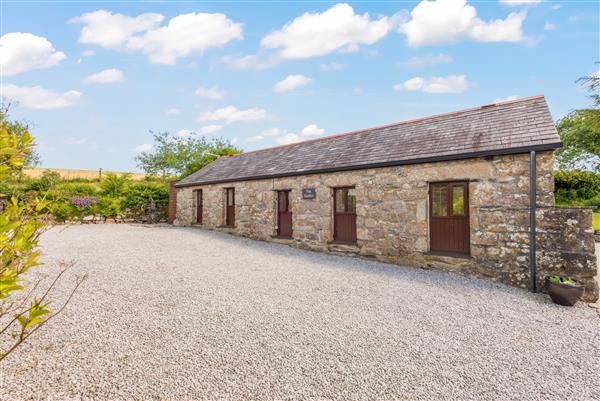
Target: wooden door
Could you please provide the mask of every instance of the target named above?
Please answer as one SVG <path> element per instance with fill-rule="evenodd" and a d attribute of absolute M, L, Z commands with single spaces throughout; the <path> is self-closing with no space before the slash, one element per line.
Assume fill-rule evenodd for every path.
<path fill-rule="evenodd" d="M 234 188 L 226 188 L 226 225 L 233 227 L 235 224 L 235 192 Z"/>
<path fill-rule="evenodd" d="M 292 237 L 292 216 L 290 200 L 290 191 L 277 191 L 278 200 L 277 204 L 278 208 L 278 236 L 283 237 Z"/>
<path fill-rule="evenodd" d="M 333 193 L 334 209 L 334 240 L 340 242 L 355 243 L 357 238 L 356 233 L 356 197 L 355 188 L 351 187 L 347 187 L 343 188 L 335 188 Z"/>
<path fill-rule="evenodd" d="M 200 224 L 202 224 L 203 210 L 203 194 L 202 189 L 196 191 L 196 222 Z"/>
<path fill-rule="evenodd" d="M 470 232 L 468 198 L 468 182 L 446 182 L 444 183 L 434 183 L 430 184 L 430 247 L 431 251 L 466 254 L 470 254 Z"/>

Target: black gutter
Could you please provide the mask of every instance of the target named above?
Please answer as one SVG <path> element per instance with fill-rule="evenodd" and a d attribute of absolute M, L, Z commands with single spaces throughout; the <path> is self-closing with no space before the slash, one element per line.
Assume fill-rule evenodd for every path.
<path fill-rule="evenodd" d="M 562 147 L 562 141 L 553 143 L 507 149 L 502 149 L 440 156 L 375 163 L 308 170 L 274 174 L 250 176 L 244 177 L 179 184 L 173 185 L 178 188 L 203 185 L 237 182 L 276 178 L 318 174 L 368 169 L 415 164 L 420 164 L 434 162 L 461 160 L 491 156 L 521 154 L 533 151 L 540 151 L 553 150 Z M 242 155 L 231 157 L 242 157 Z"/>
<path fill-rule="evenodd" d="M 536 196 L 537 190 L 536 186 L 537 182 L 536 161 L 536 151 L 532 150 L 530 153 L 530 258 L 530 288 L 533 293 L 537 292 L 537 282 L 536 259 Z"/>

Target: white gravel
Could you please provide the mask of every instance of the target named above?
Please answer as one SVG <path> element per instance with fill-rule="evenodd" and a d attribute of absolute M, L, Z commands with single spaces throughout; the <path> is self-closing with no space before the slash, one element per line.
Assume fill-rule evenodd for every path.
<path fill-rule="evenodd" d="M 42 238 L 49 270 L 60 260 L 75 260 L 74 273 L 89 272 L 90 276 L 65 312 L 0 365 L 0 400 L 92 400 L 345 399 L 354 400 L 395 399 L 600 400 L 600 320 L 595 310 L 584 304 L 572 309 L 553 305 L 546 296 L 486 281 L 454 275 L 298 250 L 283 245 L 264 243 L 199 229 L 121 225 L 92 225 L 53 229 Z"/>

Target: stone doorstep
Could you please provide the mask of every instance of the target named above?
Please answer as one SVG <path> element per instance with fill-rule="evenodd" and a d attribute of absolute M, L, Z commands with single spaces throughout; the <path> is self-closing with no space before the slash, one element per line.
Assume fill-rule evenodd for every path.
<path fill-rule="evenodd" d="M 360 250 L 360 249 L 357 245 L 351 244 L 338 243 L 334 242 L 328 242 L 327 247 L 328 251 L 334 253 L 341 253 L 347 255 L 354 255 L 359 254 Z"/>

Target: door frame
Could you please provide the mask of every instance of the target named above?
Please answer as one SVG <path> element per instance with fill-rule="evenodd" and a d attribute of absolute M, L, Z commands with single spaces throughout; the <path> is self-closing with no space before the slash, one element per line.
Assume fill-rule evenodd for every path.
<path fill-rule="evenodd" d="M 434 253 L 461 256 L 466 256 L 470 255 L 470 250 L 471 246 L 470 241 L 470 228 L 471 230 L 470 219 L 469 184 L 471 182 L 467 179 L 458 179 L 454 180 L 434 181 L 428 182 L 428 189 L 429 217 L 428 221 L 429 233 L 429 249 L 430 253 Z M 432 248 L 432 238 L 433 234 L 432 219 L 452 219 L 458 217 L 466 220 L 467 228 L 465 238 L 467 249 L 463 250 L 438 250 Z M 446 200 L 447 216 L 433 216 L 433 198 L 432 185 L 447 184 Z M 464 189 L 464 214 L 455 216 L 451 214 L 452 204 L 452 189 L 455 186 L 462 186 Z"/>
<path fill-rule="evenodd" d="M 235 188 L 233 187 L 228 187 L 226 188 L 225 189 L 225 226 L 228 227 L 234 227 L 235 225 L 235 205 L 236 207 L 235 198 Z M 229 221 L 229 207 L 233 207 L 232 216 L 232 220 L 234 221 Z M 232 196 L 232 204 L 233 205 L 229 206 L 229 194 L 231 190 Z"/>
<path fill-rule="evenodd" d="M 356 187 L 352 185 L 348 186 L 332 187 L 333 194 L 332 198 L 333 202 L 333 206 L 332 210 L 333 214 L 333 242 L 352 244 L 356 244 L 357 240 L 356 223 L 356 210 L 353 212 L 337 212 L 337 190 L 343 190 L 356 189 Z M 340 240 L 337 228 L 337 214 L 346 215 L 354 215 L 354 239 L 350 241 L 348 240 Z M 344 204 L 344 209 L 348 211 L 348 196 L 345 197 Z"/>
<path fill-rule="evenodd" d="M 284 189 L 282 190 L 275 190 L 276 196 L 276 207 L 277 229 L 277 236 L 279 237 L 288 238 L 292 237 L 293 233 L 293 214 L 290 207 L 290 199 L 291 189 Z M 281 214 L 287 212 L 291 215 L 290 220 L 291 231 L 290 235 L 282 235 L 281 230 Z M 287 203 L 286 208 L 286 212 L 282 212 L 280 210 L 280 193 L 285 193 Z"/>
<path fill-rule="evenodd" d="M 203 224 L 203 191 L 202 189 L 198 189 L 193 192 L 195 192 L 196 214 L 196 219 L 195 223 L 198 224 Z"/>

